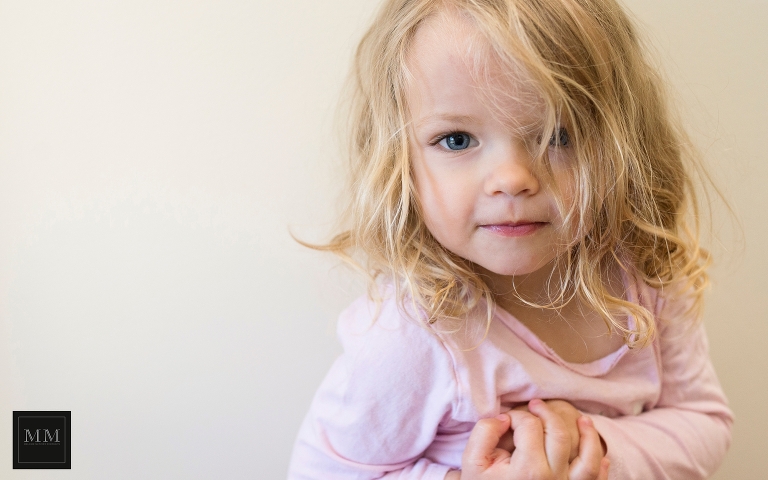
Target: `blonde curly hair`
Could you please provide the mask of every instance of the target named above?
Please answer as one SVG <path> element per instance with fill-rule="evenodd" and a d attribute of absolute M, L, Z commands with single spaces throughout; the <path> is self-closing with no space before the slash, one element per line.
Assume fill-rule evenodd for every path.
<path fill-rule="evenodd" d="M 645 346 L 657 330 L 653 311 L 608 292 L 604 271 L 616 267 L 666 294 L 691 296 L 691 309 L 699 311 L 708 278 L 709 253 L 699 244 L 696 190 L 692 179 L 700 167 L 698 155 L 667 100 L 664 83 L 648 59 L 630 18 L 614 0 L 387 0 L 357 48 L 351 79 L 350 150 L 350 201 L 344 215 L 348 226 L 328 243 L 312 247 L 336 253 L 368 274 L 372 293 L 380 278 L 393 283 L 400 302 L 408 298 L 427 320 L 452 333 L 466 327 L 471 312 L 484 304 L 488 327 L 495 307 L 493 292 L 469 262 L 449 252 L 433 238 L 421 217 L 411 170 L 407 97 L 407 55 L 416 30 L 427 19 L 453 8 L 472 20 L 498 60 L 511 67 L 521 67 L 533 79 L 548 108 L 548 126 L 553 128 L 561 118 L 568 122 L 575 160 L 576 203 L 561 206 L 564 222 L 581 233 L 557 260 L 565 273 L 556 296 L 538 307 L 557 309 L 576 297 L 602 315 L 608 328 L 622 332 L 629 347 Z M 628 314 L 636 320 L 632 330 L 619 320 Z M 539 155 L 546 163 L 546 141 Z"/>

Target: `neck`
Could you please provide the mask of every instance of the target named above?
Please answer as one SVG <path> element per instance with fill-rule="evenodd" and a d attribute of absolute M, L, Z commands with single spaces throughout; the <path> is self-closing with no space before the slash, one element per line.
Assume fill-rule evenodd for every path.
<path fill-rule="evenodd" d="M 494 296 L 494 300 L 503 308 L 510 311 L 522 309 L 535 308 L 528 305 L 525 301 L 540 304 L 549 304 L 553 298 L 557 298 L 560 293 L 560 286 L 565 274 L 564 270 L 554 260 L 536 271 L 523 275 L 500 275 L 478 266 L 478 270 L 486 281 Z"/>

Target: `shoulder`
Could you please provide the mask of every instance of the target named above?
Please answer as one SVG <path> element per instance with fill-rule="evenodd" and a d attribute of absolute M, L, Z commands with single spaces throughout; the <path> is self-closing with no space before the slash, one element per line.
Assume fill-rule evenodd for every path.
<path fill-rule="evenodd" d="M 351 304 L 339 317 L 338 332 L 344 351 L 334 364 L 315 397 L 311 411 L 314 428 L 322 430 L 322 435 L 338 454 L 348 459 L 367 464 L 389 464 L 393 462 L 410 461 L 422 454 L 432 441 L 439 424 L 453 413 L 457 390 L 453 365 L 444 345 L 436 335 L 420 325 L 399 307 L 394 298 L 385 298 L 380 303 L 362 296 Z"/>
<path fill-rule="evenodd" d="M 696 295 L 688 288 L 675 285 L 670 285 L 659 288 L 647 284 L 638 273 L 626 274 L 627 300 L 638 304 L 648 310 L 660 324 L 660 326 L 680 323 L 681 320 L 696 321 L 696 311 L 692 308 L 696 302 Z"/>
<path fill-rule="evenodd" d="M 340 315 L 337 330 L 338 336 L 348 360 L 357 363 L 380 363 L 386 361 L 390 369 L 406 368 L 418 365 L 431 365 L 436 368 L 451 368 L 452 364 L 443 339 L 415 314 L 406 302 L 397 301 L 392 290 L 385 290 L 380 300 L 373 300 L 366 295 L 357 299 Z"/>
<path fill-rule="evenodd" d="M 644 282 L 639 275 L 633 275 L 630 281 L 629 294 L 628 300 L 635 302 L 651 313 L 656 332 L 654 336 L 655 342 L 659 342 L 663 348 L 668 348 L 670 343 L 691 341 L 698 337 L 705 337 L 700 311 L 697 307 L 697 298 L 691 289 L 674 285 L 669 285 L 662 288 L 653 287 Z"/>

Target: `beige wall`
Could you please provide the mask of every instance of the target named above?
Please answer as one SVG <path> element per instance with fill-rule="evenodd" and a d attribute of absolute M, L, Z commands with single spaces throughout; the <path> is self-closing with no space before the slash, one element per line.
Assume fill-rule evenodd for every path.
<path fill-rule="evenodd" d="M 312 239 L 328 231 L 340 186 L 331 127 L 333 109 L 350 53 L 377 1 L 371 0 L 234 0 L 0 1 L 0 386 L 0 477 L 24 479 L 283 478 L 295 433 L 316 387 L 338 350 L 332 330 L 336 315 L 362 288 L 332 260 L 298 247 L 289 237 L 287 227 Z M 764 130 L 768 124 L 768 4 L 759 0 L 695 1 L 634 0 L 627 2 L 653 38 L 681 98 L 696 137 L 744 225 L 744 247 L 718 264 L 706 319 L 714 361 L 737 416 L 733 447 L 717 479 L 763 479 L 768 468 L 768 374 L 768 315 L 763 299 L 768 193 Z M 11 410 L 73 410 L 73 471 L 11 471 Z M 718 252 L 734 249 L 727 234 Z"/>

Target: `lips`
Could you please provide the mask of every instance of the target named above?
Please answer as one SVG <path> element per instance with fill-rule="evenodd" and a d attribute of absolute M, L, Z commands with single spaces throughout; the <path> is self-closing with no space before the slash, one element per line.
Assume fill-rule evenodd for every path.
<path fill-rule="evenodd" d="M 521 221 L 521 222 L 480 225 L 480 228 L 498 235 L 508 237 L 516 237 L 529 235 L 534 233 L 547 224 L 546 222 L 537 222 Z"/>

